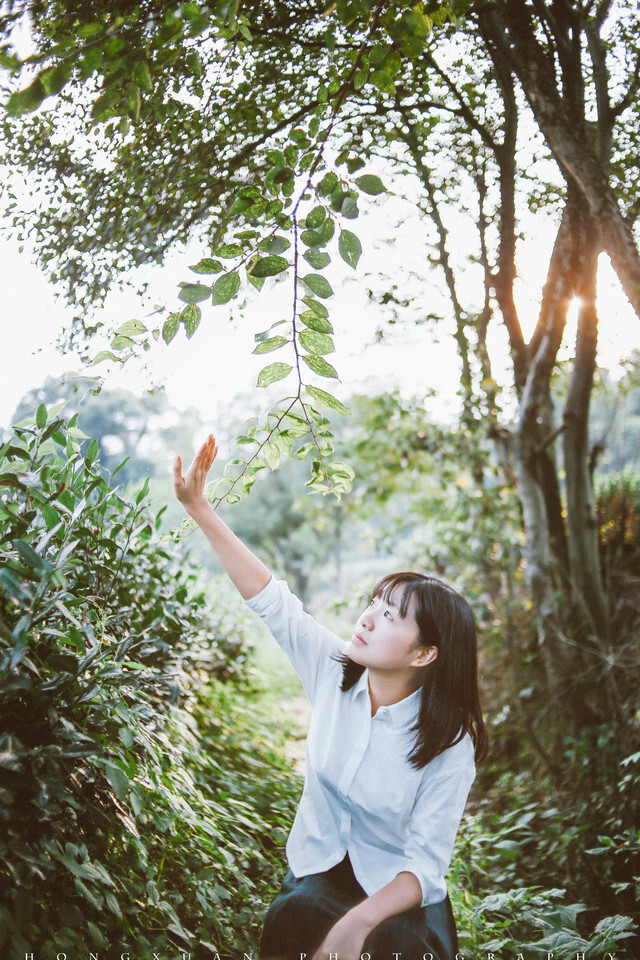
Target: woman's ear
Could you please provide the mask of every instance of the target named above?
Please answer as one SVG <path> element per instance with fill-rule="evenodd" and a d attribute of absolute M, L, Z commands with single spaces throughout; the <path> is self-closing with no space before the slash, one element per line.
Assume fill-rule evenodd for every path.
<path fill-rule="evenodd" d="M 435 660 L 438 655 L 438 648 L 434 646 L 429 647 L 420 647 L 412 663 L 412 666 L 423 667 Z"/>

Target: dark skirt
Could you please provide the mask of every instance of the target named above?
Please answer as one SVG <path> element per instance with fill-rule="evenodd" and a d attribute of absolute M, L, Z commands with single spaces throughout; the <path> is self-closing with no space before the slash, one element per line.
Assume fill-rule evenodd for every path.
<path fill-rule="evenodd" d="M 310 960 L 332 927 L 347 911 L 366 898 L 366 893 L 356 880 L 348 856 L 340 864 L 325 872 L 296 879 L 291 872 L 286 875 L 280 894 L 270 907 L 265 920 L 259 956 L 261 960 L 301 960 L 305 956 Z M 456 929 L 448 895 L 443 902 L 423 907 L 416 907 L 383 921 L 370 933 L 361 952 L 375 960 L 442 960 L 454 960 L 458 947 Z"/>

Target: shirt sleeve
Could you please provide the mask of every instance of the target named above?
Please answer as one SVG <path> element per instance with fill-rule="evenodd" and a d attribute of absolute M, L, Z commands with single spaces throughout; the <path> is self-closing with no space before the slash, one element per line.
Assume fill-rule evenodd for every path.
<path fill-rule="evenodd" d="M 301 601 L 291 593 L 286 582 L 272 578 L 266 586 L 258 595 L 246 601 L 248 607 L 261 617 L 276 641 L 288 658 L 301 680 L 309 700 L 313 703 L 320 682 L 327 670 L 332 670 L 339 677 L 340 666 L 334 659 L 345 651 L 345 643 L 333 633 L 320 625 L 303 608 Z"/>
<path fill-rule="evenodd" d="M 471 786 L 475 777 L 475 765 L 473 761 L 473 746 L 470 738 L 466 738 L 471 756 L 468 762 L 442 763 L 434 776 L 425 775 L 418 793 L 410 819 L 408 839 L 404 849 L 405 863 L 402 869 L 412 873 L 418 878 L 422 891 L 422 906 L 442 901 L 446 895 L 445 877 L 450 863 L 457 833 Z M 431 763 L 444 759 L 443 753 Z"/>

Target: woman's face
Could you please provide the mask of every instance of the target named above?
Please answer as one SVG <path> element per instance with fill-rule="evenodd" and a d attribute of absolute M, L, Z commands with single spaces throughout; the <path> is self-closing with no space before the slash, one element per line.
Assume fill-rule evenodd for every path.
<path fill-rule="evenodd" d="M 400 615 L 400 605 L 403 593 L 402 589 L 399 585 L 391 593 L 386 600 L 380 596 L 374 597 L 358 619 L 347 653 L 352 660 L 371 669 L 394 672 L 403 671 L 409 668 L 422 666 L 434 659 L 437 654 L 437 648 L 433 647 L 426 648 L 420 645 L 419 631 L 414 614 L 415 603 L 412 596 L 404 619 Z"/>

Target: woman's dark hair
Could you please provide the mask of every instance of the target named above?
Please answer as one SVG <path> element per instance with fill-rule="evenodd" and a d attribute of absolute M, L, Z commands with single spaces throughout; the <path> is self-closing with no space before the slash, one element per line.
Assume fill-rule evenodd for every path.
<path fill-rule="evenodd" d="M 414 726 L 416 738 L 408 759 L 417 768 L 421 768 L 449 747 L 457 743 L 468 733 L 474 743 L 476 760 L 480 760 L 488 753 L 489 739 L 480 704 L 477 675 L 477 641 L 473 614 L 466 600 L 452 588 L 437 578 L 413 572 L 400 572 L 383 577 L 374 587 L 371 595 L 387 601 L 398 586 L 403 590 L 399 608 L 399 616 L 405 618 L 412 598 L 414 602 L 413 612 L 419 631 L 420 646 L 438 648 L 438 656 L 422 669 L 421 698 L 418 718 Z M 343 665 L 342 690 L 346 692 L 355 685 L 366 668 L 345 656 L 341 658 Z"/>

